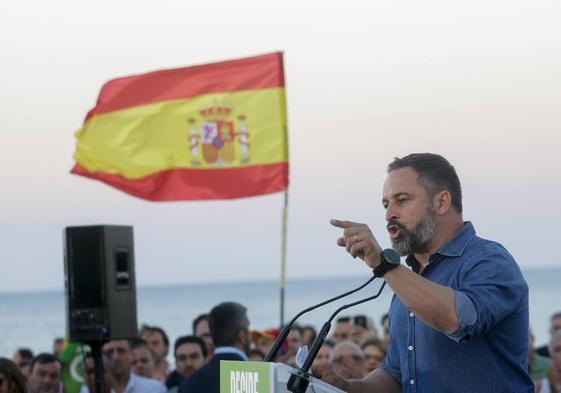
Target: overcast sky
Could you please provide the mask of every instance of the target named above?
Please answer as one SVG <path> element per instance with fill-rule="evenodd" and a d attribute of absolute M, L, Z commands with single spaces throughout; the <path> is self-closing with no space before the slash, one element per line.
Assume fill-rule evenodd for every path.
<path fill-rule="evenodd" d="M 561 3 L 557 1 L 455 1 L 445 0 L 401 1 L 379 0 L 335 2 L 287 1 L 105 1 L 87 2 L 65 0 L 23 1 L 5 3 L 0 14 L 0 103 L 3 109 L 0 119 L 1 146 L 0 155 L 0 291 L 61 289 L 63 284 L 62 233 L 65 226 L 107 223 L 134 225 L 137 280 L 140 285 L 271 278 L 279 277 L 281 194 L 230 201 L 158 203 L 142 201 L 96 181 L 69 174 L 75 143 L 73 135 L 94 104 L 103 82 L 121 76 L 284 50 L 289 123 L 290 177 L 288 277 L 308 277 L 366 274 L 366 269 L 334 244 L 340 232 L 328 224 L 331 217 L 368 222 L 380 236 L 382 246 L 390 246 L 384 228 L 381 194 L 386 165 L 395 156 L 428 151 L 442 154 L 454 164 L 463 183 L 465 219 L 472 220 L 480 235 L 502 242 L 525 269 L 559 264 L 560 221 L 561 167 Z"/>

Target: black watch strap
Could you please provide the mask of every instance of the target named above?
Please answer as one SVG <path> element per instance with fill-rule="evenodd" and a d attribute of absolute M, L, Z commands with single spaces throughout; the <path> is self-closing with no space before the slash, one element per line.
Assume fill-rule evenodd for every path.
<path fill-rule="evenodd" d="M 373 269 L 374 273 L 376 277 L 382 277 L 389 271 L 399 266 L 400 264 L 400 256 L 395 250 L 391 249 L 385 249 L 381 254 L 381 263 Z"/>

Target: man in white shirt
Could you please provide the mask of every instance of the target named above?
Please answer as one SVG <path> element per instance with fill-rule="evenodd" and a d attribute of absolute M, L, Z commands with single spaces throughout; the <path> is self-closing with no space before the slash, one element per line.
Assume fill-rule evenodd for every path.
<path fill-rule="evenodd" d="M 108 365 L 108 371 L 110 375 L 111 389 L 111 393 L 166 393 L 166 388 L 162 383 L 154 379 L 145 378 L 134 374 L 131 370 L 132 359 L 131 346 L 128 340 L 111 340 L 103 345 L 103 354 L 106 358 Z M 90 393 L 87 388 L 83 388 L 80 393 Z"/>

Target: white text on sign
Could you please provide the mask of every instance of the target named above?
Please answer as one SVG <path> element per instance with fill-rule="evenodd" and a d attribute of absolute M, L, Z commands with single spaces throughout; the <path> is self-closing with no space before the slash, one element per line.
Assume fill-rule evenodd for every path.
<path fill-rule="evenodd" d="M 258 377 L 258 373 L 256 372 L 230 371 L 230 393 L 259 393 L 257 390 Z"/>

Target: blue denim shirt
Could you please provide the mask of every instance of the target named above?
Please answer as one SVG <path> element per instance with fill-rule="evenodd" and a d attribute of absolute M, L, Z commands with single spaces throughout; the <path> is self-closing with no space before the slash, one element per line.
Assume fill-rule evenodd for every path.
<path fill-rule="evenodd" d="M 403 392 L 420 393 L 438 393 L 467 392 L 471 393 L 534 392 L 533 384 L 527 372 L 529 314 L 528 309 L 528 287 L 513 257 L 500 244 L 477 237 L 471 222 L 466 222 L 461 230 L 438 251 L 429 258 L 429 263 L 421 274 L 426 280 L 454 289 L 456 310 L 460 325 L 454 333 L 446 334 L 429 326 L 407 309 L 397 296 L 393 297 L 389 311 L 391 342 L 381 368 L 390 375 L 402 386 Z M 419 264 L 413 256 L 408 256 L 407 261 L 414 271 L 419 272 Z"/>

